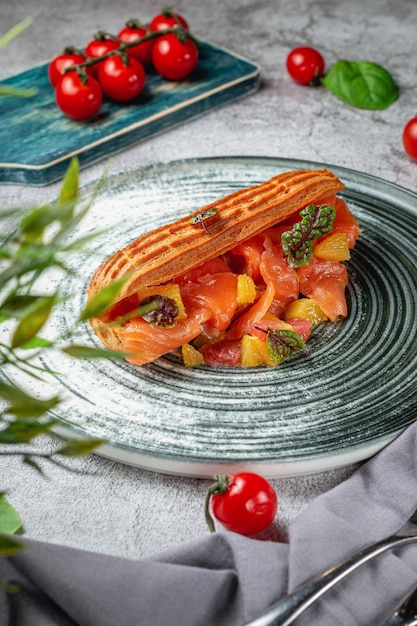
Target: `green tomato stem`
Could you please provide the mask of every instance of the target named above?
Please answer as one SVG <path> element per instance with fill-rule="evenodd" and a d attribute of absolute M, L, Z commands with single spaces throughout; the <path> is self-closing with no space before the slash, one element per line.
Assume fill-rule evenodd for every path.
<path fill-rule="evenodd" d="M 211 533 L 213 533 L 216 531 L 213 518 L 210 513 L 210 506 L 211 496 L 215 494 L 222 494 L 226 492 L 229 487 L 230 483 L 230 478 L 226 475 L 217 475 L 213 477 L 215 481 L 209 488 L 206 495 L 204 508 L 205 512 L 205 517 L 208 528 Z"/>
<path fill-rule="evenodd" d="M 159 31 L 147 31 L 147 34 L 131 42 L 121 42 L 120 47 L 115 50 L 111 50 L 103 55 L 96 57 L 89 57 L 83 62 L 79 64 L 75 64 L 65 69 L 63 73 L 74 71 L 79 72 L 80 68 L 86 68 L 98 63 L 106 59 L 115 54 L 123 52 L 146 41 L 169 34 L 174 34 L 178 37 L 179 41 L 183 41 L 189 37 L 197 46 L 198 44 L 197 40 L 185 29 L 181 26 L 177 26 L 173 28 L 164 29 Z M 111 38 L 117 41 L 121 41 L 118 37 L 103 31 L 96 34 L 96 38 Z"/>

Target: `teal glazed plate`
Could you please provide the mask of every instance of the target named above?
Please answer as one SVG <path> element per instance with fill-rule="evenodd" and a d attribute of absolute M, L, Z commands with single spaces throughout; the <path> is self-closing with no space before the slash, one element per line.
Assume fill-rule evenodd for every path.
<path fill-rule="evenodd" d="M 260 83 L 260 69 L 258 65 L 238 55 L 200 39 L 200 56 L 197 68 L 186 80 L 176 82 L 168 81 L 153 72 L 148 72 L 145 90 L 133 101 L 124 105 L 105 99 L 97 118 L 88 122 L 76 122 L 66 117 L 55 104 L 54 91 L 48 81 L 46 63 L 4 80 L 2 84 L 22 88 L 38 87 L 38 94 L 31 98 L 4 97 L 0 99 L 0 182 L 37 185 L 45 185 L 63 177 L 73 156 L 77 156 L 83 167 L 165 131 L 172 127 L 257 90 Z"/>
<path fill-rule="evenodd" d="M 416 320 L 417 268 L 417 195 L 387 182 L 348 169 L 327 165 L 346 184 L 341 196 L 347 201 L 363 230 L 347 264 L 350 279 L 347 291 L 349 317 L 334 324 L 324 323 L 314 331 L 305 348 L 276 368 L 185 368 L 177 354 L 169 354 L 142 368 L 120 361 L 75 360 L 56 352 L 45 351 L 38 363 L 51 372 L 41 386 L 38 381 L 24 381 L 29 391 L 47 396 L 60 392 L 64 400 L 57 416 L 61 419 L 60 435 L 104 438 L 108 441 L 97 453 L 117 461 L 160 472 L 199 477 L 245 469 L 271 477 L 293 476 L 332 469 L 366 459 L 385 446 L 417 418 L 417 395 L 415 377 L 417 362 Z M 274 158 L 230 157 L 171 162 L 109 177 L 76 235 L 107 229 L 107 233 L 94 239 L 89 251 L 78 252 L 71 260 L 72 275 L 63 280 L 50 278 L 44 288 L 59 288 L 74 297 L 65 301 L 55 313 L 47 332 L 51 337 L 63 334 L 71 327 L 85 301 L 86 287 L 96 267 L 115 251 L 146 231 L 174 220 L 233 191 L 259 183 L 283 171 L 306 168 L 321 168 L 324 164 Z M 75 342 L 102 346 L 88 324 L 83 326 Z M 83 195 L 86 200 L 92 197 L 94 187 L 87 187 Z"/>

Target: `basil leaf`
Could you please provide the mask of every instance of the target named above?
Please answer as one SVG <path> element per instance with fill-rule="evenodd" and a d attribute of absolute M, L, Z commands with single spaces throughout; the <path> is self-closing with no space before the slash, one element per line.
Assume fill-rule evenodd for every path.
<path fill-rule="evenodd" d="M 321 80 L 322 84 L 337 96 L 353 106 L 366 109 L 375 110 L 384 109 L 391 105 L 398 97 L 398 90 L 390 73 L 381 66 L 375 63 L 364 61 L 353 61 L 339 60 Z"/>
<path fill-rule="evenodd" d="M 282 245 L 284 254 L 288 257 L 289 264 L 293 267 L 298 267 L 308 264 L 313 255 L 313 241 L 323 236 L 332 230 L 336 212 L 335 207 L 327 205 L 309 205 L 300 212 L 301 221 L 294 224 L 291 230 L 283 233 L 281 237 Z"/>

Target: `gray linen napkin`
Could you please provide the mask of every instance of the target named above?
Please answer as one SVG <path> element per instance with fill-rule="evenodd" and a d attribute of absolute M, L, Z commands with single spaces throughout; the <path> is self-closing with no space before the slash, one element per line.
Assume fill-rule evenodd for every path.
<path fill-rule="evenodd" d="M 417 507 L 417 422 L 404 431 L 397 439 L 359 469 L 346 481 L 316 499 L 289 527 L 289 544 L 251 539 L 227 532 L 216 533 L 152 558 L 134 561 L 25 539 L 26 549 L 13 558 L 0 560 L 0 580 L 20 583 L 21 591 L 12 595 L 0 592 L 0 624 L 24 626 L 133 626 L 239 626 L 256 617 L 270 604 L 312 577 L 370 543 L 377 541 L 399 529 Z M 417 547 L 409 546 L 382 556 L 338 585 L 294 623 L 301 626 L 379 626 L 407 591 L 417 584 Z"/>

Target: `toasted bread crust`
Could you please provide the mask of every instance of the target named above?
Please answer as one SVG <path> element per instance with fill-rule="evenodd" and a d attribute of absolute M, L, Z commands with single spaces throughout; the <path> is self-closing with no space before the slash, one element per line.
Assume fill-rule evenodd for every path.
<path fill-rule="evenodd" d="M 224 253 L 239 243 L 284 220 L 296 210 L 340 191 L 344 186 L 336 176 L 327 170 L 300 170 L 281 174 L 261 184 L 235 192 L 204 207 L 176 221 L 153 230 L 133 241 L 123 249 L 116 252 L 111 256 L 96 270 L 88 288 L 88 294 L 90 298 L 105 286 L 117 279 L 130 274 L 119 294 L 119 299 L 126 297 L 144 287 L 166 282 L 190 270 L 208 260 Z M 214 206 L 217 210 L 216 215 L 209 220 L 209 233 L 205 232 L 200 224 L 191 224 L 190 219 Z"/>
<path fill-rule="evenodd" d="M 153 230 L 135 240 L 109 257 L 95 272 L 88 287 L 89 300 L 104 287 L 117 279 L 128 276 L 118 296 L 118 301 L 137 292 L 142 288 L 168 282 L 208 260 L 224 253 L 245 240 L 284 220 L 297 210 L 337 193 L 345 186 L 332 172 L 325 169 L 315 170 L 298 170 L 280 174 L 261 184 L 240 190 L 211 203 L 176 221 Z M 91 320 L 92 326 L 105 345 L 112 349 L 120 349 L 120 328 L 108 326 L 98 319 Z M 216 208 L 216 213 L 208 222 L 209 232 L 205 231 L 200 223 L 192 224 L 189 220 L 211 208 Z"/>

